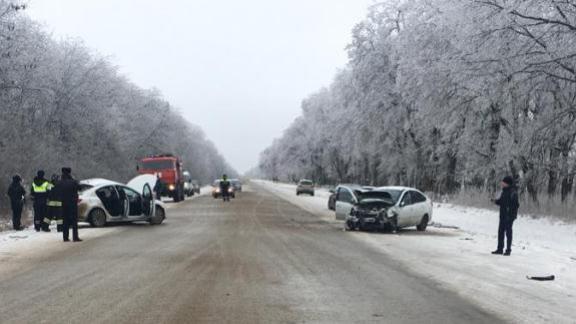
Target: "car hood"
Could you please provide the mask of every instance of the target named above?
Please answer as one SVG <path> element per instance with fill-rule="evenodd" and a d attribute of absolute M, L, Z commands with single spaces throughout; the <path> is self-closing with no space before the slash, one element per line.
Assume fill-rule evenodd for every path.
<path fill-rule="evenodd" d="M 357 205 L 359 208 L 364 209 L 384 208 L 388 208 L 394 206 L 394 202 L 390 199 L 365 198 L 367 199 L 362 199 Z"/>
<path fill-rule="evenodd" d="M 157 180 L 157 178 L 155 175 L 145 174 L 136 177 L 128 182 L 128 183 L 125 185 L 135 190 L 142 195 L 145 184 L 149 185 L 151 190 L 153 190 Z"/>

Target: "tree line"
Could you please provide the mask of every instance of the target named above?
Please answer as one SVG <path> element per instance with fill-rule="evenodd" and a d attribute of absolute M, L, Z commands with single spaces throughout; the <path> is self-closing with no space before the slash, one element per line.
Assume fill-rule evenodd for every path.
<path fill-rule="evenodd" d="M 26 5 L 13 1 L 0 0 L 0 174 L 4 180 L 0 182 L 0 190 L 4 193 L 12 174 L 19 174 L 25 179 L 31 179 L 38 169 L 45 169 L 47 174 L 59 172 L 62 166 L 72 167 L 76 176 L 80 178 L 100 177 L 120 181 L 125 181 L 136 175 L 137 159 L 150 155 L 162 153 L 173 153 L 182 157 L 187 170 L 196 178 L 206 183 L 225 172 L 234 172 L 199 127 L 186 122 L 180 113 L 155 90 L 145 90 L 132 83 L 118 72 L 115 66 L 78 40 L 55 40 L 40 26 L 25 14 Z"/>
<path fill-rule="evenodd" d="M 286 180 L 310 178 L 320 183 L 357 182 L 375 185 L 397 184 L 413 186 L 438 193 L 457 193 L 467 189 L 494 192 L 500 178 L 506 174 L 514 175 L 525 198 L 537 204 L 545 197 L 555 197 L 564 202 L 573 196 L 576 171 L 576 0 L 391 0 L 372 5 L 366 18 L 353 29 L 351 42 L 348 47 L 349 62 L 336 76 L 332 84 L 307 98 L 302 105 L 302 115 L 261 155 L 259 167 L 265 177 Z"/>

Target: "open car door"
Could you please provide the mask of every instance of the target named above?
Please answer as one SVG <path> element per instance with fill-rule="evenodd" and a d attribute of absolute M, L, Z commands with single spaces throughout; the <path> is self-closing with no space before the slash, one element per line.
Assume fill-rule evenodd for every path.
<path fill-rule="evenodd" d="M 151 188 L 148 183 L 145 183 L 143 188 L 142 195 L 143 210 L 143 214 L 150 218 L 152 218 L 155 214 L 155 205 L 154 196 Z"/>
<path fill-rule="evenodd" d="M 142 195 L 142 211 L 145 216 L 149 219 L 155 216 L 155 210 L 156 206 L 154 196 L 153 189 L 156 183 L 157 179 L 155 175 L 144 174 L 136 177 L 129 182 L 128 182 L 127 186 L 136 191 Z"/>

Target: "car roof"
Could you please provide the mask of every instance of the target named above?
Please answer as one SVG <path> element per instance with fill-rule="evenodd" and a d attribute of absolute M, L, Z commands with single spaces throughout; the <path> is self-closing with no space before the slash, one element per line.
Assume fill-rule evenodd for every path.
<path fill-rule="evenodd" d="M 93 187 L 99 187 L 109 185 L 122 185 L 122 184 L 117 182 L 105 179 L 97 178 L 93 178 L 95 179 L 88 179 L 80 181 L 81 184 L 89 185 Z"/>
<path fill-rule="evenodd" d="M 384 187 L 378 187 L 374 189 L 374 191 L 378 191 L 393 190 L 401 190 L 399 191 L 411 190 L 420 192 L 421 191 L 415 188 L 402 186 L 386 186 Z"/>

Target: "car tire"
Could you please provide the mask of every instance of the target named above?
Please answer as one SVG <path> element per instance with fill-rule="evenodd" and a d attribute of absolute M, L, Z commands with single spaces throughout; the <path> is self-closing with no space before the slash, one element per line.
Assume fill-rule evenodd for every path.
<path fill-rule="evenodd" d="M 429 216 L 428 215 L 424 215 L 421 220 L 420 225 L 419 223 L 416 227 L 418 231 L 426 231 L 428 224 L 429 220 Z"/>
<path fill-rule="evenodd" d="M 107 218 L 106 213 L 105 211 L 99 208 L 97 208 L 92 210 L 89 214 L 88 218 L 89 222 L 92 227 L 103 227 L 105 226 L 107 222 Z"/>
<path fill-rule="evenodd" d="M 158 206 L 156 206 L 155 216 L 151 217 L 149 221 L 150 225 L 160 225 L 165 219 L 165 210 L 162 208 Z"/>
<path fill-rule="evenodd" d="M 299 196 L 300 194 L 300 192 L 296 192 L 296 195 Z"/>

